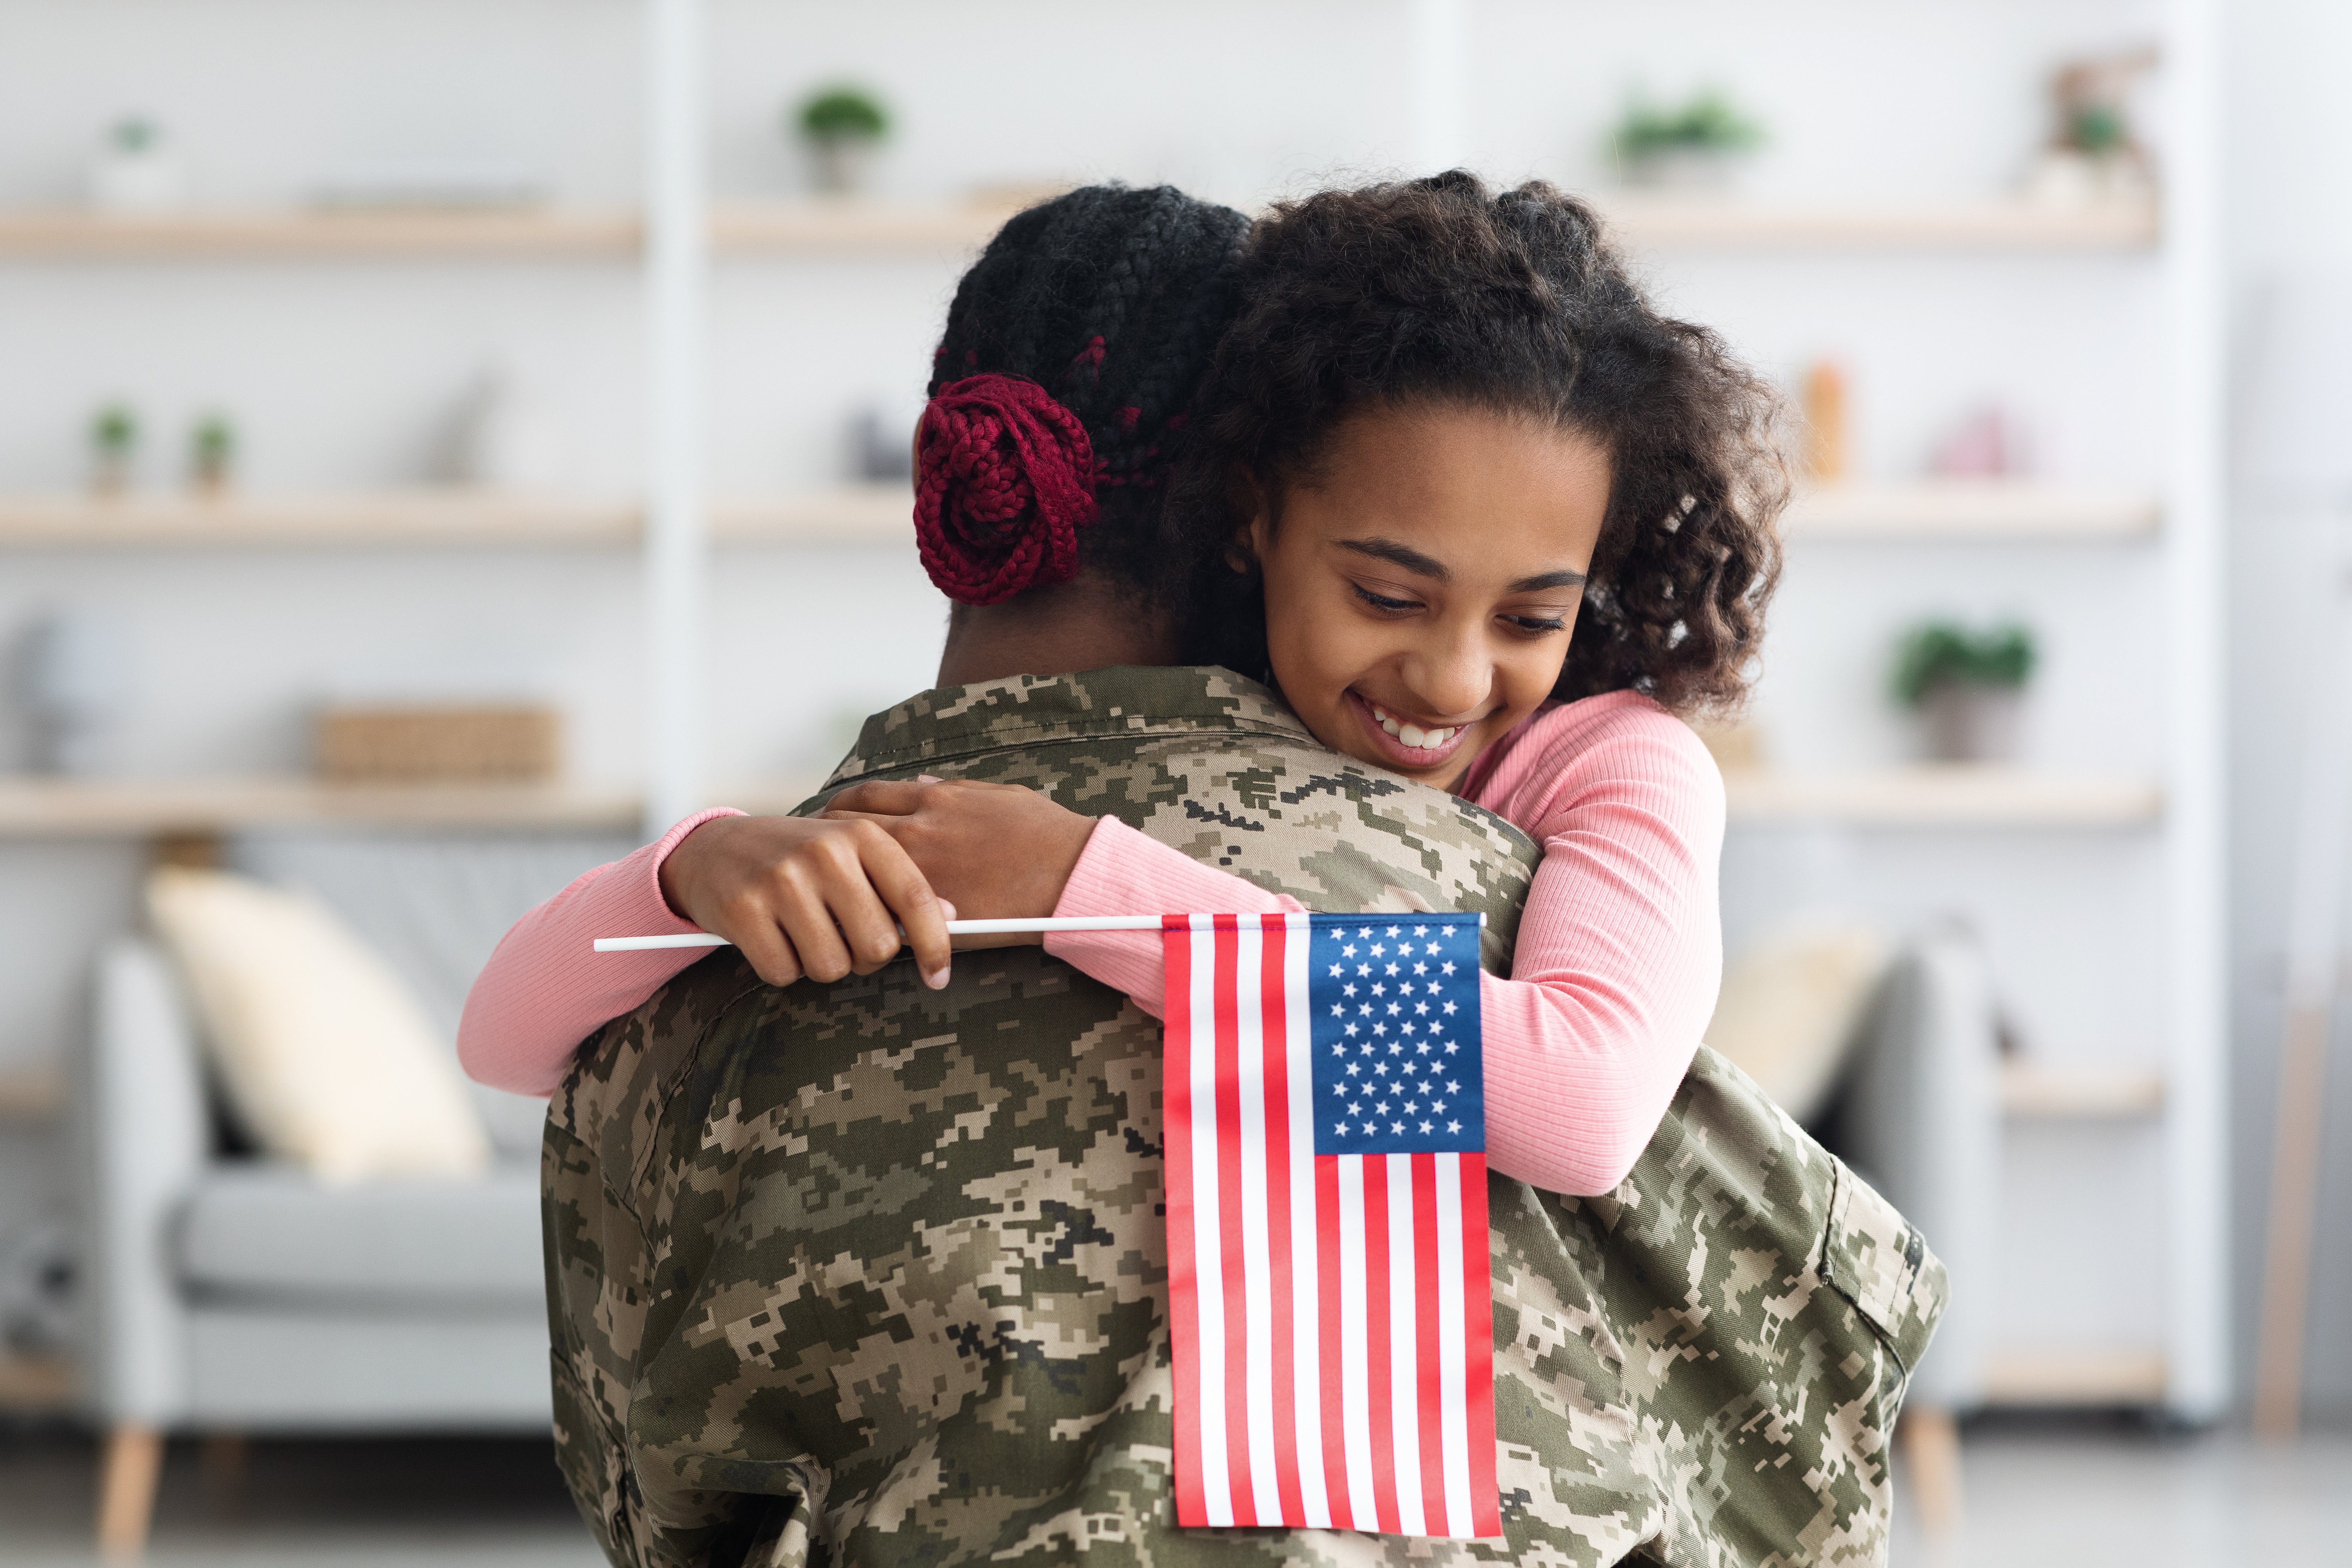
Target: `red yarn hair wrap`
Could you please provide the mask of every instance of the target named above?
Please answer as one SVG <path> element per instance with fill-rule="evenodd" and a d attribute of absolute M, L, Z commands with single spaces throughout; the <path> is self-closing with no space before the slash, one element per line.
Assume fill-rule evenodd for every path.
<path fill-rule="evenodd" d="M 920 557 L 933 582 L 952 599 L 973 605 L 995 605 L 1034 585 L 1066 581 L 1077 572 L 1076 530 L 1096 521 L 1095 466 L 1090 439 L 1081 420 L 1034 381 L 989 373 L 967 377 L 942 387 L 930 400 L 919 427 L 914 517 Z"/>

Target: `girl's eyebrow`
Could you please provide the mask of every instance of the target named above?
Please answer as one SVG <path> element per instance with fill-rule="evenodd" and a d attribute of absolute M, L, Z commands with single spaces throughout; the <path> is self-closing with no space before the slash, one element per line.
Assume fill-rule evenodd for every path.
<path fill-rule="evenodd" d="M 1439 561 L 1395 540 L 1372 539 L 1334 541 L 1339 548 L 1385 562 L 1441 583 L 1451 582 L 1451 570 Z M 1581 587 L 1588 582 L 1586 574 L 1571 570 L 1563 570 L 1521 578 L 1509 584 L 1509 593 L 1532 593 L 1564 587 Z"/>

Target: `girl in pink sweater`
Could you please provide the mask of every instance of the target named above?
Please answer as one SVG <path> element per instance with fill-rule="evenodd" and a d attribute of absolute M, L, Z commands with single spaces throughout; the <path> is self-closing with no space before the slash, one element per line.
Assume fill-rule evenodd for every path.
<path fill-rule="evenodd" d="M 1588 208 L 1539 184 L 1496 195 L 1460 174 L 1292 203 L 1256 225 L 1242 264 L 1242 308 L 1220 346 L 1168 504 L 1176 554 L 1193 587 L 1186 660 L 1261 671 L 1320 742 L 1369 767 L 1462 793 L 1530 834 L 1545 851 L 1519 929 L 1512 979 L 1482 976 L 1489 1164 L 1538 1186 L 1580 1194 L 1613 1188 L 1655 1130 L 1711 1014 L 1721 965 L 1716 881 L 1724 812 L 1720 778 L 1678 712 L 1733 702 L 1742 694 L 1779 559 L 1770 527 L 1786 489 L 1769 437 L 1771 395 L 1705 331 L 1657 316 L 1630 284 Z M 703 929 L 729 937 L 772 982 L 869 971 L 900 953 L 899 922 L 928 984 L 946 983 L 942 903 L 974 916 L 1298 910 L 1298 904 L 1020 787 L 925 780 L 868 783 L 839 794 L 821 819 L 690 818 L 647 849 L 582 879 L 510 931 L 470 996 L 459 1047 L 470 1072 L 499 1086 L 545 1093 L 596 1024 L 634 1007 L 696 952 L 593 956 L 593 936 Z M 1160 1013 L 1160 941 L 1149 932 L 1048 936 L 1046 949 Z M 926 533 L 926 565 L 950 593 L 989 575 Z M 926 496 L 942 461 L 929 433 L 954 421 L 937 397 L 918 448 Z"/>

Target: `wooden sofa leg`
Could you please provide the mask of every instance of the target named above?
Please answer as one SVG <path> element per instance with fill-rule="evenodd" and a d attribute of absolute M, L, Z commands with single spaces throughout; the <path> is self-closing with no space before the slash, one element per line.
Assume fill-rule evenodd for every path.
<path fill-rule="evenodd" d="M 132 1562 L 143 1556 L 149 1536 L 163 1455 L 163 1435 L 153 1427 L 136 1423 L 121 1423 L 113 1427 L 108 1436 L 100 1483 L 97 1523 L 100 1555 L 110 1562 Z"/>
<path fill-rule="evenodd" d="M 1929 1536 L 1948 1535 L 1958 1526 L 1961 1510 L 1961 1454 L 1956 1419 L 1948 1410 L 1913 1405 L 1902 1411 L 1897 1434 L 1908 1468 L 1922 1527 Z"/>

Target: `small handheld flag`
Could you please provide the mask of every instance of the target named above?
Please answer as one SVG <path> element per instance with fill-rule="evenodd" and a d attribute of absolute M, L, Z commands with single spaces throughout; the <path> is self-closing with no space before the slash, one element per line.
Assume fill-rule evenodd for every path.
<path fill-rule="evenodd" d="M 1413 915 L 1404 918 L 1292 914 L 1167 916 L 1165 1104 L 1179 1525 L 1335 1528 L 1422 1536 L 1501 1535 L 1496 1474 L 1476 915 Z"/>

